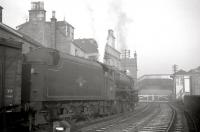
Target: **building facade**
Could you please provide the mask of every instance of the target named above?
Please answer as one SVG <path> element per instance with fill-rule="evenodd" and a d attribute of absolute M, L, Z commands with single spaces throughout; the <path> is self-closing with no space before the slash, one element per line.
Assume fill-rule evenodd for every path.
<path fill-rule="evenodd" d="M 139 78 L 138 81 L 138 87 L 139 101 L 142 102 L 155 102 L 170 101 L 173 93 L 173 81 L 171 77 L 170 79 L 170 74 L 152 74 L 148 75 L 145 75 Z"/>
<path fill-rule="evenodd" d="M 191 86 L 190 90 L 190 94 L 193 95 L 200 95 L 200 65 L 198 68 L 190 70 L 189 72 L 190 76 L 190 81 L 191 85 L 189 86 Z"/>
<path fill-rule="evenodd" d="M 131 58 L 130 55 L 130 50 L 124 50 L 124 51 L 121 56 L 121 70 L 126 72 L 127 74 L 128 75 L 132 77 L 133 79 L 137 80 L 137 55 L 135 51 L 134 56 L 134 58 Z M 128 52 L 128 56 L 127 54 Z"/>
<path fill-rule="evenodd" d="M 175 73 L 175 81 L 174 79 L 175 83 L 175 91 L 176 99 L 181 100 L 183 99 L 185 95 L 189 95 L 190 93 L 190 77 L 187 73 L 187 72 L 183 70 L 179 70 L 179 71 Z"/>
<path fill-rule="evenodd" d="M 105 48 L 104 59 L 104 63 L 113 67 L 117 69 L 121 69 L 120 60 L 120 52 L 116 49 L 115 48 L 115 39 L 113 30 L 109 29 L 111 30 L 108 30 L 108 34 L 107 41 Z"/>
<path fill-rule="evenodd" d="M 176 72 L 174 77 L 175 79 L 175 87 L 176 95 L 176 99 L 181 100 L 183 100 L 185 95 L 198 95 L 199 97 L 200 93 L 200 67 L 196 67 L 198 68 L 192 69 L 191 70 L 187 72 L 183 70 L 178 70 L 180 71 Z"/>
<path fill-rule="evenodd" d="M 75 44 L 73 42 L 70 47 L 70 54 L 74 56 L 82 57 L 83 58 L 87 58 L 86 54 L 84 50 Z"/>
<path fill-rule="evenodd" d="M 76 39 L 74 40 L 74 44 L 81 48 L 85 53 L 85 58 L 89 58 L 88 59 L 97 61 L 99 57 L 98 45 L 96 41 L 97 40 L 95 40 L 91 38 L 86 38 L 88 39 Z"/>
<path fill-rule="evenodd" d="M 18 31 L 27 35 L 39 42 L 45 47 L 56 49 L 62 52 L 67 53 L 73 55 L 79 55 L 80 57 L 84 57 L 85 55 L 84 51 L 80 50 L 82 49 L 76 45 L 75 46 L 73 42 L 74 36 L 74 27 L 70 24 L 64 20 L 62 21 L 57 21 L 55 11 L 52 11 L 52 17 L 50 21 L 46 21 L 46 11 L 44 8 L 44 3 L 42 2 L 32 2 L 31 5 L 31 10 L 29 10 L 29 21 L 25 22 L 25 23 L 20 25 L 17 27 Z"/>

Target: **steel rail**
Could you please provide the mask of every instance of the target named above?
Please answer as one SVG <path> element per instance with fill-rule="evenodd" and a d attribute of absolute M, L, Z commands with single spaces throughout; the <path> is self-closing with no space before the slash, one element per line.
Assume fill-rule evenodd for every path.
<path fill-rule="evenodd" d="M 142 110 L 138 110 L 138 112 L 131 116 L 132 115 L 129 115 L 134 113 L 127 114 L 117 118 L 113 119 L 107 121 L 102 123 L 103 122 L 100 122 L 96 124 L 95 125 L 94 123 L 95 127 L 90 126 L 81 128 L 83 132 L 84 131 L 87 131 L 88 129 L 86 128 L 90 128 L 90 130 L 94 130 L 94 131 L 100 128 L 110 126 L 108 127 L 113 127 L 117 124 L 122 122 L 122 121 L 124 122 L 130 118 L 132 118 L 140 114 L 144 113 L 144 112 L 149 110 L 151 107 L 151 105 L 147 104 L 149 105 L 145 105 L 143 108 L 139 108 Z"/>
<path fill-rule="evenodd" d="M 175 109 L 174 109 L 172 105 L 168 104 L 172 110 L 172 116 L 170 122 L 166 131 L 166 132 L 170 132 L 172 129 L 176 120 L 177 113 Z"/>
<path fill-rule="evenodd" d="M 129 128 L 130 129 L 137 129 L 142 125 L 149 121 L 149 117 L 150 119 L 152 117 L 152 113 L 150 116 L 148 116 L 148 121 L 146 120 L 142 121 L 141 115 L 142 116 L 144 117 L 144 114 L 147 114 L 147 116 L 151 110 L 152 112 L 153 107 L 154 109 L 153 105 L 151 105 L 145 110 L 141 110 L 143 111 L 138 112 L 131 116 L 127 118 L 123 118 L 125 119 L 118 121 L 120 122 L 115 122 L 115 123 L 111 125 L 113 126 L 104 126 L 103 128 L 99 128 L 95 130 L 98 131 L 102 131 L 102 130 L 100 129 L 106 128 L 106 130 L 103 130 L 103 131 L 107 132 L 113 131 L 112 132 L 116 130 L 120 130 L 124 132 L 125 131 L 127 132 Z M 140 121 L 139 125 L 136 120 L 136 119 L 140 120 Z M 154 114 L 155 116 L 155 111 Z"/>
<path fill-rule="evenodd" d="M 162 105 L 161 110 L 161 112 L 155 117 L 146 125 L 141 129 L 140 128 L 139 132 L 150 132 L 157 131 L 164 132 L 168 132 L 172 131 L 173 125 L 175 121 L 176 117 L 176 111 L 168 104 L 164 105 Z"/>

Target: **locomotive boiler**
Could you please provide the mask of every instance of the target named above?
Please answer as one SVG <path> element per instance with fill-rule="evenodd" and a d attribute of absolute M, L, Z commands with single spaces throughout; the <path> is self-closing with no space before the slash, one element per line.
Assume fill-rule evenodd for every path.
<path fill-rule="evenodd" d="M 54 49 L 46 48 L 39 48 L 27 54 L 24 59 L 22 78 L 22 103 L 25 107 L 25 111 L 30 113 L 31 125 L 37 125 L 61 119 L 70 122 L 76 122 L 82 120 L 89 120 L 95 118 L 129 111 L 133 111 L 137 98 L 136 90 L 134 88 L 134 83 L 131 77 L 127 76 L 126 74 L 111 67 L 98 62 L 92 61 L 85 59 L 61 53 Z"/>

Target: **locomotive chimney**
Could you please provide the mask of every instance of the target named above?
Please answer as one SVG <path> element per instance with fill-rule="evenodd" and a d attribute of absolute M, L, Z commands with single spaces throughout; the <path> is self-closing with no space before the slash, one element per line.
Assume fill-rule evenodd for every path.
<path fill-rule="evenodd" d="M 0 23 L 2 23 L 2 13 L 3 7 L 0 6 Z"/>

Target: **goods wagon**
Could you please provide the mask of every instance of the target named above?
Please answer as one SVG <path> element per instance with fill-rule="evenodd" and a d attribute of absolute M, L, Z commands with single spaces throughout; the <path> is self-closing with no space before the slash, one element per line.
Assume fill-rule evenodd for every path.
<path fill-rule="evenodd" d="M 0 99 L 0 108 L 6 108 L 18 105 L 22 104 L 21 103 L 21 73 L 22 57 L 21 52 L 22 48 L 22 44 L 19 42 L 13 41 L 9 41 L 5 39 L 0 39 Z"/>

